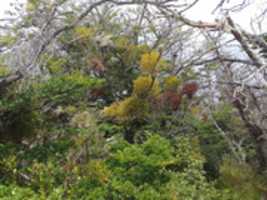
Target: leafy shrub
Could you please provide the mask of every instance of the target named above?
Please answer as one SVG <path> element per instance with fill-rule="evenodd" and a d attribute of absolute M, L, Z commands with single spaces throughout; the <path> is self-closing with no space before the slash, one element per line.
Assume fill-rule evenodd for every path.
<path fill-rule="evenodd" d="M 168 140 L 156 135 L 154 135 L 142 144 L 130 144 L 124 141 L 112 145 L 111 148 L 112 155 L 104 162 L 101 161 L 93 162 L 88 166 L 87 175 L 82 177 L 78 185 L 71 190 L 76 199 L 84 199 L 85 195 L 89 199 L 134 199 L 138 200 L 145 199 L 186 199 L 190 200 L 197 199 L 222 199 L 227 192 L 217 190 L 212 183 L 208 183 L 205 177 L 202 169 L 204 160 L 200 153 L 196 142 L 190 142 L 189 138 L 182 137 L 178 138 L 175 144 L 171 144 Z"/>
<path fill-rule="evenodd" d="M 60 104 L 61 105 L 66 105 L 74 103 L 83 99 L 86 97 L 86 92 L 91 88 L 98 87 L 102 86 L 104 82 L 102 79 L 98 79 L 86 76 L 79 72 L 74 72 L 74 73 L 57 77 L 53 77 L 49 80 L 36 86 L 37 95 L 36 95 L 39 100 L 46 103 L 48 102 L 52 103 L 56 105 Z"/>
<path fill-rule="evenodd" d="M 266 181 L 259 177 L 248 164 L 244 163 L 239 163 L 234 160 L 230 158 L 225 158 L 223 161 L 222 165 L 220 167 L 221 181 L 224 186 L 229 188 L 237 199 L 252 200 L 256 200 L 261 199 L 261 195 L 265 192 L 266 194 Z"/>
<path fill-rule="evenodd" d="M 7 186 L 3 185 L 0 185 L 0 199 L 3 200 L 22 200 L 26 199 L 31 200 L 38 200 L 39 198 L 37 194 L 32 190 L 29 188 L 22 188 L 15 185 L 11 185 Z"/>
<path fill-rule="evenodd" d="M 9 139 L 13 141 L 18 142 L 26 136 L 30 136 L 34 133 L 34 129 L 38 127 L 39 119 L 39 115 L 35 109 L 35 105 L 33 97 L 33 93 L 31 89 L 25 89 L 12 93 L 10 93 L 0 100 L 0 139 L 4 140 Z"/>

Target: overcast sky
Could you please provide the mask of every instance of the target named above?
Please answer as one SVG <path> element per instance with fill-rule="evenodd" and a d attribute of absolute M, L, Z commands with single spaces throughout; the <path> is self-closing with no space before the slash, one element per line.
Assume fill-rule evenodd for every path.
<path fill-rule="evenodd" d="M 253 3 L 241 12 L 235 13 L 237 14 L 232 14 L 234 21 L 240 25 L 245 29 L 249 31 L 252 31 L 250 23 L 252 18 L 254 18 L 258 12 L 259 13 L 265 6 L 267 9 L 267 1 L 265 0 L 249 0 Z M 200 0 L 200 1 L 192 10 L 191 8 L 190 12 L 186 15 L 192 19 L 196 20 L 209 21 L 213 21 L 217 16 L 212 14 L 212 11 L 216 6 L 220 0 Z M 16 1 L 21 2 L 26 1 L 24 0 L 1 0 L 0 3 L 0 18 L 4 16 L 4 12 L 10 8 L 9 4 Z M 239 2 L 243 2 L 240 0 L 230 0 L 229 6 L 234 5 L 232 4 Z M 267 25 L 266 20 L 262 27 L 263 31 L 267 31 Z"/>
<path fill-rule="evenodd" d="M 9 3 L 12 1 L 10 0 L 3 0 L 5 1 L 1 1 L 0 6 L 0 16 L 2 17 L 4 13 L 4 11 L 8 9 L 9 7 Z"/>
<path fill-rule="evenodd" d="M 251 24 L 251 20 L 256 18 L 257 15 L 262 12 L 264 8 L 267 8 L 267 0 L 248 0 L 252 3 L 248 6 L 240 12 L 232 13 L 231 12 L 231 16 L 237 24 L 241 25 L 244 29 L 251 31 L 252 31 Z M 221 0 L 200 0 L 200 1 L 196 6 L 192 8 L 188 14 L 188 15 L 191 19 L 207 21 L 211 21 L 215 19 L 218 15 L 219 14 L 212 14 L 212 12 L 216 7 L 220 1 Z M 230 7 L 237 4 L 238 3 L 242 2 L 242 0 L 230 0 L 228 4 L 225 6 Z M 267 31 L 267 23 L 266 19 L 262 24 L 262 27 L 263 31 Z"/>

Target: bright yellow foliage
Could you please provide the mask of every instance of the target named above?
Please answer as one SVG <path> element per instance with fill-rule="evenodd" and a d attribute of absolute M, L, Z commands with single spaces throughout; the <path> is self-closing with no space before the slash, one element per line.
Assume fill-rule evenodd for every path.
<path fill-rule="evenodd" d="M 143 54 L 141 58 L 140 65 L 141 70 L 144 72 L 150 73 L 154 72 L 155 69 L 157 64 L 158 63 L 160 59 L 160 55 L 159 52 L 153 51 L 152 52 Z"/>
<path fill-rule="evenodd" d="M 142 119 L 146 116 L 148 109 L 148 103 L 144 100 L 140 98 L 133 96 L 131 96 L 121 101 L 113 103 L 111 106 L 107 107 L 105 107 L 103 111 L 103 115 L 106 117 L 112 118 L 120 122 L 131 121 L 129 120 L 138 119 Z"/>
<path fill-rule="evenodd" d="M 198 106 L 195 106 L 191 107 L 191 113 L 194 115 L 198 115 L 201 111 L 199 107 Z"/>
<path fill-rule="evenodd" d="M 160 84 L 158 80 L 155 80 L 152 88 L 150 92 L 150 95 L 154 97 L 156 97 L 160 95 L 161 91 L 161 89 Z"/>
<path fill-rule="evenodd" d="M 140 76 L 135 80 L 134 81 L 133 86 L 134 84 L 133 90 L 133 94 L 138 96 L 139 97 L 146 97 L 150 95 L 155 96 L 157 96 L 160 92 L 160 87 L 158 81 L 154 80 L 153 79 L 151 76 Z"/>
<path fill-rule="evenodd" d="M 153 80 L 151 76 L 139 76 L 135 81 L 134 79 L 133 88 L 133 93 L 140 97 L 146 96 L 152 88 L 153 84 Z"/>
<path fill-rule="evenodd" d="M 114 103 L 109 106 L 104 108 L 103 112 L 102 112 L 105 117 L 108 117 L 116 120 L 120 122 L 130 121 L 136 119 L 143 119 L 147 116 L 149 109 L 149 100 L 146 98 L 151 96 L 155 97 L 160 94 L 160 86 L 158 81 L 153 79 L 151 76 L 140 76 L 134 81 L 133 86 L 134 84 L 133 92 L 131 96 L 121 101 L 117 102 Z"/>
<path fill-rule="evenodd" d="M 180 83 L 179 79 L 175 76 L 174 75 L 170 75 L 172 76 L 167 76 L 169 77 L 165 78 L 164 83 L 164 88 L 167 90 L 177 90 L 178 87 Z"/>
<path fill-rule="evenodd" d="M 75 31 L 75 37 L 78 37 L 76 38 L 82 41 L 89 39 L 93 36 L 95 32 L 93 28 L 91 28 L 83 26 L 78 26 L 80 27 L 75 28 L 74 33 Z"/>
<path fill-rule="evenodd" d="M 121 102 L 115 102 L 113 103 L 109 106 L 104 108 L 104 110 L 102 112 L 103 116 L 110 118 L 116 118 L 116 117 L 121 115 L 121 111 L 119 110 Z"/>

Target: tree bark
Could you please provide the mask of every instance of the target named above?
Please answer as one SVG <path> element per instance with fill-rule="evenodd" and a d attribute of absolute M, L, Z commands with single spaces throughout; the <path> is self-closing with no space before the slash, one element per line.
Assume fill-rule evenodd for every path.
<path fill-rule="evenodd" d="M 249 118 L 249 117 L 244 111 L 242 107 L 240 106 L 235 105 L 235 106 L 238 110 L 241 118 L 248 130 L 251 135 L 254 139 L 256 145 L 256 149 L 257 159 L 259 163 L 259 172 L 262 173 L 267 172 L 267 135 L 260 127 L 255 124 L 253 124 Z"/>
<path fill-rule="evenodd" d="M 13 74 L 6 76 L 8 77 L 0 78 L 0 91 L 4 89 L 11 84 L 16 81 L 20 80 L 23 76 L 21 72 L 18 71 Z"/>

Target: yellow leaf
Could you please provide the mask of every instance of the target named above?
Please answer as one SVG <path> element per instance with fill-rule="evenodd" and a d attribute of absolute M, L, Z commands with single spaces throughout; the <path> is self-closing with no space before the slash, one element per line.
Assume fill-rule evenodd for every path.
<path fill-rule="evenodd" d="M 95 32 L 93 28 L 82 26 L 78 26 L 80 27 L 75 28 L 74 33 L 75 31 L 75 35 L 77 38 L 78 39 L 82 41 L 86 41 L 84 40 L 89 39 L 94 35 Z"/>
<path fill-rule="evenodd" d="M 154 51 L 150 52 L 152 53 L 146 53 L 142 55 L 140 63 L 140 67 L 143 72 L 146 72 L 151 73 L 155 70 L 156 66 L 159 61 L 160 57 L 160 54 L 158 52 Z"/>
<path fill-rule="evenodd" d="M 144 96 L 148 95 L 148 94 L 152 87 L 153 81 L 152 77 L 150 76 L 140 76 L 135 80 L 134 81 L 133 93 L 140 97 L 144 97 Z"/>
<path fill-rule="evenodd" d="M 129 120 L 136 119 L 141 119 L 145 117 L 147 113 L 148 107 L 148 105 L 146 101 L 142 99 L 135 96 L 131 96 L 121 101 L 111 104 L 111 106 L 107 107 L 105 107 L 103 111 L 103 115 L 106 117 L 112 118 L 120 122 L 131 121 Z"/>
<path fill-rule="evenodd" d="M 180 83 L 180 82 L 176 76 L 170 75 L 172 76 L 167 76 L 169 77 L 165 78 L 164 83 L 164 88 L 167 90 L 176 90 L 178 87 Z"/>
<path fill-rule="evenodd" d="M 196 106 L 195 106 L 191 108 L 191 111 L 193 115 L 198 115 L 200 112 L 200 108 Z"/>
<path fill-rule="evenodd" d="M 138 96 L 139 97 L 143 98 L 149 96 L 149 95 L 156 96 L 160 93 L 160 86 L 158 81 L 157 80 L 153 80 L 151 76 L 140 76 L 135 80 L 134 81 L 133 94 Z"/>

